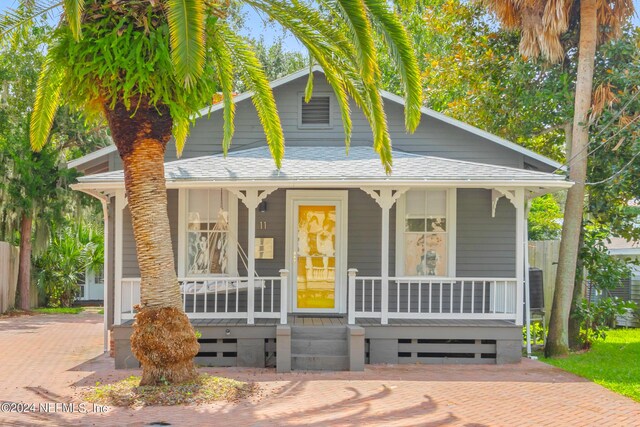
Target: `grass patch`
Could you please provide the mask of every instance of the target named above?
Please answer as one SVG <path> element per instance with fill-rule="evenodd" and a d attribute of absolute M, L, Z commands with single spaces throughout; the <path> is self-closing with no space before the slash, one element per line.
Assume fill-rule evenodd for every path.
<path fill-rule="evenodd" d="M 77 314 L 85 310 L 81 307 L 70 307 L 66 308 L 62 307 L 56 308 L 35 308 L 33 311 L 37 313 L 46 314 Z"/>
<path fill-rule="evenodd" d="M 100 309 L 97 313 L 98 314 L 104 314 L 104 309 Z"/>
<path fill-rule="evenodd" d="M 605 340 L 598 340 L 594 342 L 590 351 L 582 353 L 576 353 L 562 359 L 548 359 L 543 358 L 539 360 L 593 381 L 615 392 L 629 397 L 640 402 L 640 356 L 640 329 L 617 329 L 608 331 Z"/>
<path fill-rule="evenodd" d="M 83 397 L 86 401 L 104 405 L 126 407 L 157 406 L 164 406 L 188 404 L 203 404 L 222 400 L 235 401 L 249 397 L 258 390 L 255 384 L 242 382 L 231 379 L 201 374 L 195 381 L 177 385 L 145 386 L 139 387 L 140 376 L 132 376 L 112 384 L 102 384 L 98 383 Z"/>

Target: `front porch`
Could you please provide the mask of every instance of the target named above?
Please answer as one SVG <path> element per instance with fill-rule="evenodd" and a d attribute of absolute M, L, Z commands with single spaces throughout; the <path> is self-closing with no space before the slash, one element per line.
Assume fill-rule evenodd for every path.
<path fill-rule="evenodd" d="M 176 270 L 185 313 L 203 329 L 203 351 L 217 356 L 201 356 L 204 364 L 268 365 L 272 346 L 278 347 L 278 369 L 333 366 L 337 369 L 359 369 L 366 363 L 398 363 L 402 360 L 473 363 L 502 363 L 518 361 L 520 354 L 525 280 L 527 200 L 536 194 L 567 186 L 562 179 L 546 173 L 394 152 L 394 175 L 388 177 L 379 168 L 379 157 L 369 148 L 353 146 L 348 158 L 341 149 L 321 147 L 293 147 L 280 170 L 269 170 L 270 154 L 263 148 L 231 153 L 227 158 L 216 156 L 166 163 L 168 212 Z M 104 196 L 107 219 L 107 248 L 108 318 L 112 318 L 114 331 L 124 343 L 140 297 L 140 282 L 135 241 L 120 171 L 85 177 L 80 189 Z M 325 364 L 323 351 L 338 352 L 337 360 Z M 241 355 L 232 361 L 226 359 L 225 353 Z M 122 357 L 128 358 L 127 349 L 120 349 Z M 290 323 L 299 318 L 303 324 Z"/>
<path fill-rule="evenodd" d="M 359 318 L 355 325 L 349 325 L 347 316 L 328 316 L 288 315 L 287 325 L 281 325 L 278 319 L 257 319 L 254 325 L 248 325 L 245 319 L 192 319 L 192 325 L 202 335 L 199 339 L 200 351 L 196 357 L 196 363 L 202 366 L 230 366 L 275 367 L 279 373 L 293 370 L 363 370 L 366 364 L 409 364 L 413 363 L 430 364 L 494 364 L 517 363 L 521 358 L 522 336 L 521 328 L 506 320 L 450 319 L 391 319 L 387 325 L 381 325 L 380 320 L 373 318 Z M 116 368 L 135 368 L 140 365 L 131 353 L 129 340 L 132 330 L 133 321 L 129 320 L 111 330 L 115 350 Z"/>

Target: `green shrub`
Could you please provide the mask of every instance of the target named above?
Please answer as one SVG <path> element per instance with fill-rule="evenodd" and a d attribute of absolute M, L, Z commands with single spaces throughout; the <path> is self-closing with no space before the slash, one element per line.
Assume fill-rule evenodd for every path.
<path fill-rule="evenodd" d="M 637 305 L 633 302 L 620 300 L 616 297 L 611 298 L 603 298 L 596 302 L 590 302 L 584 298 L 573 315 L 581 323 L 580 339 L 584 348 L 589 348 L 594 340 L 602 339 L 606 339 L 606 331 L 616 326 L 616 316 L 625 314 L 628 309 L 637 309 Z"/>

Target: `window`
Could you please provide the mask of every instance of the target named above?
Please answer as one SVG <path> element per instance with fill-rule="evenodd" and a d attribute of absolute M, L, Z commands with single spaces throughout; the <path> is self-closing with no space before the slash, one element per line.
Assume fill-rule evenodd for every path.
<path fill-rule="evenodd" d="M 310 128 L 327 128 L 331 127 L 331 97 L 327 94 L 315 94 L 307 103 L 303 94 L 299 94 L 300 105 L 299 108 L 299 127 Z"/>
<path fill-rule="evenodd" d="M 447 195 L 447 190 L 414 190 L 406 193 L 405 198 L 402 240 L 404 274 L 408 276 L 447 276 L 449 267 L 449 225 Z"/>
<path fill-rule="evenodd" d="M 228 206 L 228 196 L 226 191 L 218 189 L 211 190 L 205 189 L 203 190 L 188 190 L 187 197 L 186 258 L 186 272 L 188 276 L 210 275 L 228 274 L 229 211 Z"/>

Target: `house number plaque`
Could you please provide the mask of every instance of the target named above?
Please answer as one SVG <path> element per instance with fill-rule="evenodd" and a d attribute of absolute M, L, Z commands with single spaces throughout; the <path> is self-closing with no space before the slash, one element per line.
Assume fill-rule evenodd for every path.
<path fill-rule="evenodd" d="M 255 238 L 255 259 L 274 259 L 274 238 Z"/>

